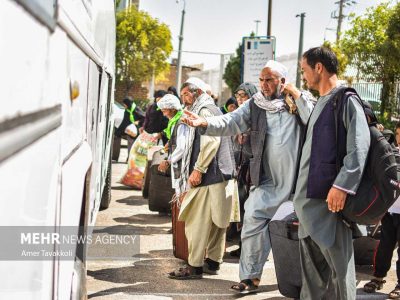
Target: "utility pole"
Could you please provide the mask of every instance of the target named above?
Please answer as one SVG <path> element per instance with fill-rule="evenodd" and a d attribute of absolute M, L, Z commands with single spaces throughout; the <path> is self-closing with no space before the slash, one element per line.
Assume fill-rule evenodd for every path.
<path fill-rule="evenodd" d="M 272 0 L 267 0 L 269 1 L 268 4 L 268 23 L 267 32 L 267 36 L 271 36 L 271 27 L 272 11 Z"/>
<path fill-rule="evenodd" d="M 176 88 L 179 94 L 180 89 L 182 73 L 181 62 L 182 46 L 183 38 L 184 20 L 185 12 L 186 0 L 183 0 L 184 4 L 182 11 L 181 22 L 179 39 L 178 58 L 177 63 L 177 67 L 176 84 Z"/>
<path fill-rule="evenodd" d="M 336 40 L 336 44 L 338 44 L 340 39 L 340 35 L 342 22 L 343 18 L 343 7 L 345 0 L 340 0 L 339 3 L 339 12 L 337 28 Z"/>
<path fill-rule="evenodd" d="M 254 21 L 256 24 L 256 29 L 255 36 L 258 36 L 258 24 L 262 21 L 258 20 L 254 20 Z"/>
<path fill-rule="evenodd" d="M 301 14 L 296 15 L 296 17 L 300 17 L 300 27 L 299 46 L 298 51 L 297 70 L 296 83 L 296 87 L 300 89 L 301 87 L 301 62 L 303 50 L 303 45 L 304 27 L 304 23 L 305 13 L 301 13 Z"/>

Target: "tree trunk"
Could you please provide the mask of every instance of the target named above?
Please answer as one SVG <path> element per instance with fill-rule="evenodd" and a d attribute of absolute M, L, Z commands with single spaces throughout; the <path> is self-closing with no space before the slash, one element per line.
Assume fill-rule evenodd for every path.
<path fill-rule="evenodd" d="M 380 107 L 380 111 L 381 117 L 384 117 L 385 113 L 387 113 L 387 117 L 389 121 L 390 120 L 392 115 L 395 102 L 394 99 L 394 90 L 395 84 L 393 75 L 389 75 L 384 78 L 382 82 L 381 103 Z"/>

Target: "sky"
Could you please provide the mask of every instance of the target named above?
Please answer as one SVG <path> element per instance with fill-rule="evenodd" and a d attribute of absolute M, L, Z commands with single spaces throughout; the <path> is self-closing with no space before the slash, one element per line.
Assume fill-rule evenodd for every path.
<path fill-rule="evenodd" d="M 265 36 L 267 31 L 268 0 L 186 0 L 186 11 L 184 23 L 184 37 L 182 49 L 186 51 L 197 51 L 219 53 L 234 53 L 243 36 L 249 36 L 252 31 L 256 32 L 256 20 L 260 20 L 258 31 L 258 36 Z M 311 47 L 320 45 L 326 39 L 334 41 L 336 37 L 337 19 L 331 19 L 331 13 L 339 8 L 336 0 L 273 0 L 271 34 L 276 37 L 276 56 L 291 54 L 298 51 L 300 25 L 300 18 L 296 18 L 296 15 L 305 12 L 304 43 L 303 49 L 306 50 Z M 168 25 L 172 33 L 174 50 L 178 49 L 181 18 L 181 12 L 184 4 L 183 0 L 178 3 L 174 0 L 140 0 L 139 9 L 147 12 L 153 17 Z M 182 53 L 182 60 L 185 65 L 204 64 L 205 69 L 218 68 L 219 64 L 219 55 L 192 54 Z M 358 2 L 344 10 L 345 16 L 353 12 L 358 15 L 364 13 L 366 8 L 384 2 L 379 0 L 355 0 Z M 348 28 L 349 23 L 346 17 L 342 28 Z M 172 57 L 177 57 L 177 52 L 172 52 Z"/>

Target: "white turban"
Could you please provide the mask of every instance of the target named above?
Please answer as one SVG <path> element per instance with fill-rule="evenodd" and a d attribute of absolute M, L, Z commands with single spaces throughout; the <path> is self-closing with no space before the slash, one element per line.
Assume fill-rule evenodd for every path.
<path fill-rule="evenodd" d="M 207 92 L 207 84 L 202 80 L 196 77 L 191 77 L 184 83 L 189 83 L 194 85 L 200 89 L 204 92 Z"/>
<path fill-rule="evenodd" d="M 278 74 L 280 77 L 285 78 L 287 77 L 288 70 L 287 69 L 284 65 L 278 62 L 273 60 L 269 60 L 266 64 L 263 69 L 268 68 L 272 71 Z"/>
<path fill-rule="evenodd" d="M 170 94 L 165 94 L 157 103 L 157 105 L 159 109 L 170 109 L 181 110 L 182 108 L 182 106 L 179 99 L 174 95 Z"/>

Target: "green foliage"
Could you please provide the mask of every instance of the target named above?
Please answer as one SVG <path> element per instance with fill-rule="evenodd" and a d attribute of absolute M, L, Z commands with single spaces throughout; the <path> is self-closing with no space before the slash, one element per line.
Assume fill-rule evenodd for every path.
<path fill-rule="evenodd" d="M 382 115 L 379 115 L 378 118 L 378 122 L 383 125 L 385 129 L 389 129 L 393 131 L 394 132 L 395 130 L 396 122 L 391 120 L 391 119 L 388 112 L 386 112 Z"/>
<path fill-rule="evenodd" d="M 126 92 L 132 87 L 134 82 L 142 82 L 149 79 L 152 76 L 153 72 L 157 75 L 170 67 L 166 61 L 172 50 L 171 33 L 167 25 L 161 23 L 146 13 L 138 10 L 132 4 L 128 9 L 118 12 L 116 17 L 117 21 L 116 62 L 116 77 L 117 81 L 125 85 Z"/>
<path fill-rule="evenodd" d="M 240 43 L 238 47 L 236 50 L 236 55 L 232 57 L 231 58 L 227 64 L 225 70 L 223 77 L 226 83 L 229 87 L 233 94 L 236 89 L 241 83 L 241 76 L 240 72 L 241 60 L 242 45 Z"/>
<path fill-rule="evenodd" d="M 344 54 L 347 56 L 350 64 L 357 68 L 358 72 L 358 77 L 368 81 L 382 82 L 383 86 L 380 111 L 381 116 L 386 116 L 390 119 L 394 109 L 394 87 L 395 81 L 399 79 L 400 69 L 399 58 L 400 60 L 400 43 L 399 41 L 400 27 L 399 23 L 400 19 L 400 6 L 398 3 L 395 7 L 391 7 L 388 3 L 384 3 L 368 9 L 365 15 L 356 17 L 352 14 L 351 28 L 345 34 L 339 45 Z"/>

